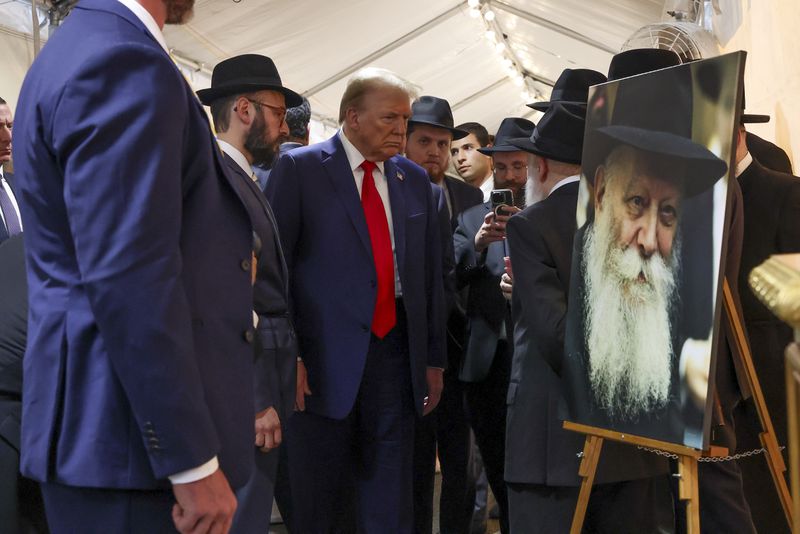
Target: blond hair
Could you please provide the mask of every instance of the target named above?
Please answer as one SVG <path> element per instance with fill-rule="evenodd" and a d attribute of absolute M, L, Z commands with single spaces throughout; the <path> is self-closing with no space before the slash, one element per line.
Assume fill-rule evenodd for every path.
<path fill-rule="evenodd" d="M 389 70 L 375 67 L 369 67 L 358 70 L 349 80 L 341 100 L 339 114 L 339 123 L 342 124 L 345 120 L 347 111 L 352 108 L 359 107 L 362 99 L 368 92 L 384 88 L 391 88 L 404 92 L 411 101 L 417 97 L 417 90 L 411 83 Z"/>

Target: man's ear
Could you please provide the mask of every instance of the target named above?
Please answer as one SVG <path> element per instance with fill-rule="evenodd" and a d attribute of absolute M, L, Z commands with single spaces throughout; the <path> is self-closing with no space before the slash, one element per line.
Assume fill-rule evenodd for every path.
<path fill-rule="evenodd" d="M 235 105 L 233 110 L 239 119 L 239 121 L 248 126 L 253 120 L 249 113 L 250 108 L 254 108 L 254 106 L 245 96 L 241 96 L 236 100 Z"/>
<path fill-rule="evenodd" d="M 605 167 L 601 165 L 595 170 L 594 183 L 594 202 L 595 210 L 602 208 L 602 204 L 607 184 L 605 178 Z"/>
<path fill-rule="evenodd" d="M 538 181 L 543 184 L 547 181 L 548 176 L 549 172 L 549 167 L 546 159 L 542 157 L 537 155 L 533 155 L 534 159 L 534 165 L 539 168 L 538 177 Z"/>
<path fill-rule="evenodd" d="M 353 130 L 357 130 L 359 125 L 359 115 L 358 111 L 355 107 L 351 107 L 346 110 L 345 115 L 345 123 L 349 129 Z"/>

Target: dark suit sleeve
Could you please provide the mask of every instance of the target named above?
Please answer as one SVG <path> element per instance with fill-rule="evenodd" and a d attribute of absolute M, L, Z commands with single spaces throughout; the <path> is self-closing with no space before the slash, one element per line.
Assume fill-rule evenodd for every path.
<path fill-rule="evenodd" d="M 537 347 L 537 351 L 558 375 L 560 373 L 563 356 L 567 296 L 551 254 L 537 226 L 523 216 L 515 215 L 509 221 L 507 227 L 508 242 L 513 278 L 512 304 L 515 320 L 515 330 L 528 337 L 527 342 Z"/>
<path fill-rule="evenodd" d="M 450 255 L 448 262 L 451 270 L 453 265 L 453 250 L 451 245 L 448 250 L 442 251 L 445 232 L 450 235 L 449 216 L 444 218 L 440 207 L 434 199 L 432 188 L 428 187 L 426 192 L 429 218 L 429 223 L 426 230 L 426 257 L 430 266 L 426 274 L 426 287 L 430 316 L 430 325 L 428 331 L 428 358 L 427 365 L 430 367 L 447 368 L 447 356 L 445 348 L 445 327 L 447 307 L 448 303 L 445 298 L 444 278 L 442 272 L 444 261 L 442 257 L 443 253 Z M 446 224 L 445 229 L 441 228 L 442 224 Z M 448 237 L 447 242 L 453 243 Z M 447 211 L 445 203 L 445 216 Z"/>
<path fill-rule="evenodd" d="M 456 289 L 456 280 L 454 250 L 453 240 L 450 227 L 450 217 L 444 191 L 439 187 L 433 184 L 432 185 L 434 200 L 437 206 L 440 238 L 442 245 L 442 259 L 443 279 L 445 299 L 445 320 L 455 307 Z"/>
<path fill-rule="evenodd" d="M 283 154 L 270 172 L 270 176 L 265 192 L 266 196 L 273 211 L 278 228 L 288 271 L 291 277 L 297 243 L 302 227 L 302 197 L 300 193 L 300 178 L 294 158 L 289 154 Z"/>
<path fill-rule="evenodd" d="M 800 178 L 790 176 L 791 182 L 780 211 L 781 215 L 778 228 L 778 237 L 777 250 L 781 253 L 795 253 L 800 252 Z"/>
<path fill-rule="evenodd" d="M 52 117 L 54 155 L 64 166 L 64 199 L 81 279 L 116 379 L 120 381 L 140 429 L 148 421 L 157 429 L 162 447 L 157 453 L 148 448 L 154 473 L 159 479 L 201 465 L 213 457 L 219 449 L 219 442 L 206 401 L 196 360 L 190 307 L 182 280 L 182 270 L 191 268 L 191 259 L 181 255 L 182 216 L 184 187 L 181 156 L 191 103 L 180 75 L 162 51 L 127 43 L 89 59 L 61 94 Z M 141 87 L 158 87 L 158 98 Z"/>

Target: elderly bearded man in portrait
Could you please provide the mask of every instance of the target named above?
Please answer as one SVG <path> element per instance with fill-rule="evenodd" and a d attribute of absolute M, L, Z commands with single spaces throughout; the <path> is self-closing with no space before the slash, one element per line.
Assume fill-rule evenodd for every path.
<path fill-rule="evenodd" d="M 681 257 L 680 232 L 683 201 L 707 190 L 727 171 L 727 164 L 691 138 L 691 83 L 687 73 L 676 72 L 665 86 L 675 95 L 662 101 L 675 104 L 651 110 L 644 120 L 639 112 L 642 97 L 620 84 L 612 124 L 592 131 L 591 158 L 584 170 L 592 186 L 594 213 L 576 235 L 572 276 L 576 282 L 570 297 L 567 320 L 565 377 L 571 417 L 577 422 L 682 444 L 688 434 L 698 435 L 705 401 L 705 388 L 683 388 L 678 364 L 684 344 L 689 350 L 698 343 L 710 355 L 709 340 L 689 340 L 677 325 Z"/>

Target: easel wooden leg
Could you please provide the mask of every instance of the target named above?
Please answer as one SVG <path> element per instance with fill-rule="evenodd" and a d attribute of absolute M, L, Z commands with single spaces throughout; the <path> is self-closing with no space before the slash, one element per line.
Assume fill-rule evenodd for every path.
<path fill-rule="evenodd" d="M 686 502 L 686 514 L 687 534 L 700 534 L 699 492 L 698 475 L 698 463 L 696 458 L 685 456 L 680 456 L 679 463 L 679 499 Z"/>
<path fill-rule="evenodd" d="M 793 525 L 792 510 L 792 498 L 784 474 L 786 467 L 777 440 L 775 433 L 753 362 L 749 345 L 744 330 L 744 326 L 727 279 L 725 279 L 723 285 L 724 304 L 738 354 L 745 371 L 763 431 L 760 435 L 762 445 L 765 449 L 765 455 L 788 525 Z"/>
<path fill-rule="evenodd" d="M 583 455 L 579 470 L 579 474 L 583 479 L 581 485 L 580 491 L 576 508 L 573 518 L 570 534 L 580 534 L 584 522 L 592 487 L 594 480 L 602 446 L 603 438 L 591 435 L 587 435 L 584 448 Z"/>

